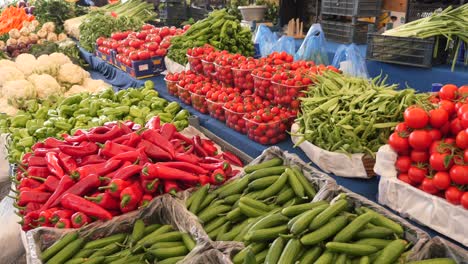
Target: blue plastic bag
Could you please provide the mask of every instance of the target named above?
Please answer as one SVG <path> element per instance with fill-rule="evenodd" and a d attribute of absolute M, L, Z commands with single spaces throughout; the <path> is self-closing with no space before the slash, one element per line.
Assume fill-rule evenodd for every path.
<path fill-rule="evenodd" d="M 283 51 L 289 54 L 294 56 L 295 52 L 295 41 L 293 37 L 287 36 L 282 36 L 274 45 L 270 53 L 275 52 L 283 52 Z"/>
<path fill-rule="evenodd" d="M 340 45 L 337 50 L 334 57 L 332 65 L 337 68 L 343 71 L 343 73 L 356 77 L 370 78 L 368 72 L 365 58 L 361 54 L 358 48 L 355 44 L 351 44 L 347 46 L 345 45 Z"/>
<path fill-rule="evenodd" d="M 326 47 L 327 45 L 324 32 L 323 31 L 320 24 L 313 24 L 310 28 L 303 42 L 295 55 L 295 60 L 301 60 L 312 61 L 317 64 L 321 64 L 328 65 L 329 61 Z"/>
<path fill-rule="evenodd" d="M 266 26 L 262 24 L 263 25 L 259 25 L 254 36 L 254 40 L 253 41 L 256 47 L 258 52 L 261 57 L 264 57 L 270 54 L 272 49 L 276 42 L 277 42 L 278 38 L 275 33 L 274 33 Z"/>

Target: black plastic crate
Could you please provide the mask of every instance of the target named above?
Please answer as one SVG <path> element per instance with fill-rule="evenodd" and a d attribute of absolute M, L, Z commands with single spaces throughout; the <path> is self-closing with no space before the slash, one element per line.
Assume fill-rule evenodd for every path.
<path fill-rule="evenodd" d="M 189 15 L 187 15 L 197 21 L 198 20 L 204 19 L 208 14 L 209 12 L 208 10 L 204 8 L 190 7 L 189 11 Z"/>
<path fill-rule="evenodd" d="M 325 34 L 325 38 L 339 43 L 348 43 L 365 44 L 367 41 L 367 35 L 368 31 L 369 23 L 361 22 L 357 22 L 355 25 L 351 22 L 334 21 L 326 20 L 322 20 L 321 23 L 322 28 Z"/>
<path fill-rule="evenodd" d="M 439 40 L 436 57 L 434 59 L 434 48 L 436 48 L 436 38 L 424 39 L 387 36 L 375 33 L 368 33 L 367 59 L 372 60 L 405 65 L 429 68 L 434 65 L 446 63 L 447 59 L 447 53 L 445 50 L 447 39 L 441 37 Z"/>
<path fill-rule="evenodd" d="M 188 14 L 186 5 L 179 5 L 173 4 L 175 5 L 170 5 L 166 6 L 159 11 L 159 15 L 160 19 L 181 19 L 185 20 L 186 19 Z"/>
<path fill-rule="evenodd" d="M 322 14 L 327 15 L 352 16 L 355 17 L 375 17 L 381 15 L 382 0 L 322 0 L 321 9 Z"/>
<path fill-rule="evenodd" d="M 454 7 L 457 7 L 467 2 L 466 0 L 447 0 L 439 1 L 433 0 L 435 1 L 425 0 L 408 0 L 406 17 L 406 21 L 409 22 L 422 18 L 429 16 L 435 12 L 439 12 L 451 5 Z"/>

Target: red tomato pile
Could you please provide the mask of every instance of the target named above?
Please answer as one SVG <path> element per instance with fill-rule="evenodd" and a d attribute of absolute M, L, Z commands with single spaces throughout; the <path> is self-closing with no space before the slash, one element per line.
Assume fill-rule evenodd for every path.
<path fill-rule="evenodd" d="M 468 153 L 468 102 L 466 98 L 468 94 L 468 85 L 458 87 L 452 84 L 446 84 L 431 100 L 435 108 L 429 111 L 417 106 L 407 108 L 404 113 L 404 122 L 399 124 L 389 139 L 389 144 L 399 155 L 395 165 L 399 173 L 398 178 L 428 193 L 442 197 L 452 204 L 462 204 L 464 208 L 468 209 Z"/>
<path fill-rule="evenodd" d="M 236 96 L 234 99 L 224 104 L 224 107 L 226 119 L 226 125 L 231 128 L 237 131 L 245 134 L 247 131 L 246 122 L 243 117 L 246 113 L 250 113 L 256 110 L 261 108 L 270 106 L 270 101 L 264 100 L 259 96 L 249 97 Z"/>
<path fill-rule="evenodd" d="M 241 56 L 245 61 L 246 59 L 247 58 L 239 54 L 230 54 L 228 53 L 217 57 L 214 62 L 215 68 L 215 75 L 217 80 L 227 85 L 232 86 L 233 86 L 233 82 L 234 80 L 232 70 L 233 66 L 239 65 L 238 64 L 241 59 Z"/>
<path fill-rule="evenodd" d="M 291 125 L 298 112 L 286 108 L 276 107 L 277 106 L 269 108 L 263 108 L 253 112 L 245 114 L 244 119 L 246 121 L 247 133 L 249 138 L 263 144 L 275 144 L 285 139 L 286 137 L 286 131 Z"/>
<path fill-rule="evenodd" d="M 203 67 L 202 62 L 201 60 L 203 56 L 213 52 L 215 51 L 214 47 L 208 44 L 206 44 L 202 47 L 197 47 L 190 49 L 187 50 L 187 56 L 190 67 L 191 70 L 197 73 L 202 74 L 203 72 Z"/>
<path fill-rule="evenodd" d="M 269 65 L 265 65 L 260 68 L 254 69 L 252 72 L 252 74 L 254 82 L 254 89 L 257 94 L 262 97 L 271 100 L 273 100 L 274 97 L 273 92 L 271 88 L 271 81 L 272 75 L 276 72 L 276 68 L 273 66 Z"/>
<path fill-rule="evenodd" d="M 182 30 L 174 27 L 164 27 L 158 28 L 152 25 L 144 24 L 139 32 L 116 32 L 112 34 L 110 38 L 101 37 L 97 39 L 97 49 L 101 52 L 109 55 L 112 49 L 117 52 L 116 59 L 126 65 L 132 66 L 132 61 L 147 60 L 155 56 L 165 56 L 170 45 L 170 39 L 174 36 L 183 34 L 190 26 L 185 26 Z"/>
<path fill-rule="evenodd" d="M 226 121 L 225 112 L 223 107 L 226 102 L 234 100 L 239 94 L 238 89 L 228 87 L 226 88 L 217 89 L 207 92 L 206 97 L 208 109 L 211 116 L 221 121 Z"/>
<path fill-rule="evenodd" d="M 165 80 L 168 91 L 168 93 L 174 96 L 178 96 L 178 92 L 177 83 L 181 78 L 182 80 L 185 73 L 186 72 L 183 72 L 179 73 L 168 73 L 166 76 L 164 80 Z"/>
<path fill-rule="evenodd" d="M 253 82 L 253 78 L 252 74 L 251 74 L 254 69 L 258 67 L 259 63 L 259 61 L 254 59 L 255 58 L 248 57 L 250 58 L 241 57 L 239 60 L 238 65 L 233 67 L 232 70 L 233 75 L 234 79 L 234 86 L 242 90 L 253 90 L 254 87 Z"/>
<path fill-rule="evenodd" d="M 228 54 L 228 52 L 224 50 L 225 51 L 218 51 L 212 52 L 202 58 L 202 63 L 203 71 L 205 75 L 206 76 L 215 78 L 216 77 L 215 74 L 216 72 L 214 63 L 215 59 L 219 56 L 222 56 Z"/>

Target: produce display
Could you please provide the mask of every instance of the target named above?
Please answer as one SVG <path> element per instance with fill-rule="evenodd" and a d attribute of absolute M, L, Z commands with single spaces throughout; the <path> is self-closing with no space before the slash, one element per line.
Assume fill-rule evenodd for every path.
<path fill-rule="evenodd" d="M 238 53 L 247 56 L 254 56 L 254 47 L 252 41 L 252 34 L 249 28 L 243 28 L 237 20 L 236 18 L 230 15 L 224 10 L 216 10 L 210 13 L 208 17 L 193 24 L 189 30 L 183 35 L 171 39 L 171 46 L 168 53 L 168 57 L 179 64 L 185 65 L 188 61 L 186 56 L 188 49 L 195 47 L 201 47 L 207 43 L 220 50 L 226 50 L 233 53 Z"/>
<path fill-rule="evenodd" d="M 193 238 L 187 233 L 180 232 L 169 225 L 153 224 L 147 225 L 141 220 L 137 220 L 134 225 L 131 233 L 118 233 L 95 240 L 91 240 L 86 237 L 82 237 L 78 232 L 72 232 L 68 233 L 55 243 L 41 253 L 41 260 L 45 263 L 83 263 L 93 261 L 93 263 L 147 263 L 146 261 L 161 263 L 165 264 L 176 263 L 181 260 L 194 248 L 196 244 Z"/>
<path fill-rule="evenodd" d="M 7 34 L 10 30 L 14 29 L 21 30 L 23 26 L 23 22 L 32 22 L 35 18 L 34 16 L 27 13 L 25 9 L 20 7 L 11 6 L 2 10 L 0 16 L 0 36 Z"/>
<path fill-rule="evenodd" d="M 218 149 L 211 140 L 201 139 L 198 135 L 190 138 L 178 132 L 176 126 L 170 123 L 161 124 L 159 115 L 150 119 L 144 128 L 140 125 L 130 121 L 124 122 L 108 122 L 103 126 L 95 127 L 87 131 L 77 130 L 73 135 L 63 134 L 61 140 L 50 137 L 31 146 L 32 151 L 23 156 L 16 175 L 17 191 L 16 204 L 23 219 L 22 228 L 26 230 L 41 226 L 54 226 L 58 228 L 79 227 L 94 220 L 109 220 L 114 216 L 133 211 L 151 201 L 153 197 L 163 193 L 172 193 L 208 182 L 215 185 L 220 184 L 237 173 L 233 170 L 230 162 L 242 166 L 242 162 L 231 153 L 218 153 Z M 79 223 L 75 223 L 72 217 L 74 213 L 84 214 Z M 107 111 L 119 111 L 119 109 L 110 109 Z"/>
<path fill-rule="evenodd" d="M 173 122 L 179 131 L 189 125 L 187 120 L 189 113 L 185 110 L 181 110 L 180 106 L 175 102 L 170 103 L 159 97 L 155 90 L 152 82 L 147 82 L 144 89 L 131 88 L 114 93 L 111 88 L 96 94 L 82 93 L 67 97 L 55 97 L 53 101 L 49 100 L 28 102 L 26 109 L 17 112 L 15 116 L 2 115 L 0 121 L 1 131 L 11 133 L 11 142 L 9 142 L 9 162 L 14 163 L 19 163 L 23 155 L 31 150 L 32 145 L 49 137 L 62 138 L 63 133 L 72 134 L 78 130 L 102 125 L 107 122 L 119 120 L 125 121 L 130 120 L 141 125 L 157 114 L 163 123 Z M 95 82 L 100 84 L 101 80 Z"/>
<path fill-rule="evenodd" d="M 380 146 L 386 143 L 393 127 L 403 119 L 402 112 L 407 107 L 417 103 L 423 103 L 428 96 L 424 94 L 416 94 L 414 90 L 408 89 L 397 91 L 395 85 L 386 85 L 385 80 L 379 76 L 370 81 L 366 79 L 347 76 L 339 74 L 333 71 L 326 71 L 319 75 L 315 75 L 314 88 L 306 91 L 306 98 L 300 98 L 302 102 L 298 120 L 300 127 L 298 134 L 303 137 L 301 142 L 306 140 L 323 149 L 330 151 L 346 153 L 365 153 L 373 157 Z"/>
<path fill-rule="evenodd" d="M 36 18 L 41 25 L 47 22 L 53 22 L 56 26 L 57 32 L 62 33 L 64 29 L 63 25 L 66 20 L 84 15 L 88 12 L 88 9 L 77 4 L 73 2 L 57 0 L 36 0 L 32 3 L 34 3 L 33 10 Z"/>
<path fill-rule="evenodd" d="M 464 164 L 468 161 L 468 109 L 468 105 L 463 101 L 468 93 L 468 86 L 458 87 L 452 84 L 446 84 L 430 99 L 433 104 L 431 109 L 418 106 L 411 106 L 404 110 L 404 122 L 398 124 L 388 140 L 389 144 L 399 155 L 395 165 L 399 173 L 398 179 L 414 186 L 425 192 L 445 198 L 449 202 L 456 205 L 461 205 L 468 210 L 468 193 L 465 189 L 468 185 L 468 166 Z"/>

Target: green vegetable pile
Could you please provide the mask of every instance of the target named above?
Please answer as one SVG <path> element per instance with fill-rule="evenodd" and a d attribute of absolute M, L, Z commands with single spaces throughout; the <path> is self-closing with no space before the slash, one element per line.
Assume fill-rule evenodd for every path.
<path fill-rule="evenodd" d="M 9 145 L 9 163 L 17 163 L 24 153 L 31 151 L 31 146 L 36 142 L 51 137 L 61 138 L 63 133 L 72 134 L 78 129 L 84 129 L 102 125 L 106 122 L 120 120 L 126 121 L 131 120 L 136 123 L 143 125 L 152 117 L 156 115 L 160 116 L 162 122 L 173 122 L 179 130 L 188 126 L 188 112 L 184 110 L 175 102 L 169 102 L 159 97 L 158 92 L 154 90 L 154 85 L 151 81 L 147 81 L 143 89 L 131 88 L 114 93 L 111 88 L 97 94 L 80 93 L 69 97 L 49 98 L 41 102 L 34 100 L 26 102 L 27 108 L 19 111 L 15 117 L 0 114 L 0 132 L 11 134 Z"/>
<path fill-rule="evenodd" d="M 193 25 L 183 35 L 175 37 L 171 39 L 171 45 L 168 53 L 168 57 L 180 64 L 186 65 L 187 61 L 186 54 L 188 48 L 199 47 L 207 43 L 220 50 L 226 50 L 232 53 L 239 53 L 248 56 L 254 56 L 254 47 L 252 41 L 252 34 L 249 28 L 243 28 L 235 17 L 227 13 L 225 9 L 212 11 L 207 18 L 199 21 Z"/>
<path fill-rule="evenodd" d="M 79 27 L 80 34 L 79 37 L 80 45 L 87 50 L 91 52 L 95 50 L 95 44 L 98 37 L 109 37 L 113 32 L 139 29 L 144 23 L 144 22 L 152 20 L 156 18 L 156 14 L 153 10 L 154 8 L 153 4 L 136 0 L 130 0 L 123 4 L 112 5 L 103 10 L 99 10 L 89 13 Z M 108 12 L 117 14 L 117 17 L 111 16 Z"/>
<path fill-rule="evenodd" d="M 301 112 L 297 120 L 300 126 L 297 136 L 302 136 L 302 140 L 297 145 L 306 140 L 319 147 L 329 151 L 347 153 L 366 153 L 373 156 L 380 146 L 385 144 L 394 126 L 403 119 L 403 112 L 408 106 L 426 101 L 427 94 L 416 94 L 413 89 L 396 90 L 396 85 L 387 86 L 385 80 L 379 76 L 370 81 L 366 79 L 347 76 L 327 70 L 322 76 L 316 76 L 317 82 L 315 86 L 307 91 L 306 98 L 302 98 Z"/>
<path fill-rule="evenodd" d="M 28 52 L 36 57 L 38 57 L 45 54 L 49 55 L 56 52 L 64 54 L 72 60 L 72 62 L 84 68 L 88 64 L 80 56 L 79 50 L 76 43 L 70 39 L 56 43 L 47 41 L 41 44 L 33 44 Z"/>
<path fill-rule="evenodd" d="M 34 3 L 36 8 L 34 13 L 37 20 L 42 24 L 49 22 L 53 22 L 56 26 L 56 32 L 63 32 L 63 25 L 65 20 L 76 17 L 81 16 L 87 13 L 88 9 L 84 7 L 77 5 L 74 3 L 70 3 L 66 1 L 60 0 L 36 0 Z"/>

